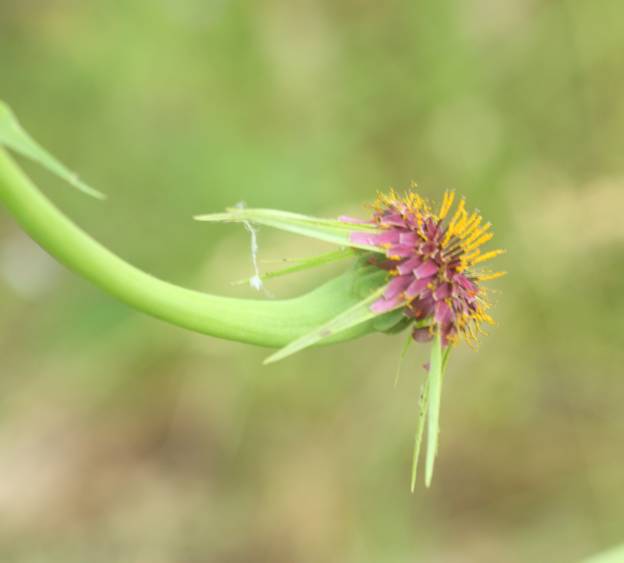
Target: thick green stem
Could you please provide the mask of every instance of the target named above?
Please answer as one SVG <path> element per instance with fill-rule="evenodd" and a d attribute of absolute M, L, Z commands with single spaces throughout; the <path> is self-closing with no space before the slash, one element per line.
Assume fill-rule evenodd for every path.
<path fill-rule="evenodd" d="M 183 288 L 156 278 L 132 266 L 102 246 L 64 216 L 36 187 L 4 150 L 0 148 L 0 200 L 28 234 L 53 256 L 68 267 L 134 308 L 171 323 L 191 330 L 221 338 L 272 347 L 281 347 L 316 328 L 362 299 L 352 291 L 353 276 L 346 274 L 301 297 L 287 300 L 251 300 L 220 297 Z M 334 342 L 355 337 L 373 331 L 372 323 L 367 323 L 328 339 Z"/>

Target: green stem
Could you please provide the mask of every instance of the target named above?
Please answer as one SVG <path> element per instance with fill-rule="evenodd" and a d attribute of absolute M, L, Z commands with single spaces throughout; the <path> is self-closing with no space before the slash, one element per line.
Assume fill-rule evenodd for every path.
<path fill-rule="evenodd" d="M 69 220 L 44 196 L 4 150 L 0 148 L 0 200 L 28 234 L 53 256 L 68 267 L 134 308 L 173 324 L 198 332 L 221 338 L 272 347 L 281 347 L 318 327 L 362 299 L 352 291 L 353 277 L 348 273 L 298 298 L 286 300 L 251 300 L 221 297 L 187 289 L 156 278 L 127 263 L 92 238 Z M 326 340 L 333 342 L 350 339 L 373 331 L 372 323 L 366 323 Z"/>

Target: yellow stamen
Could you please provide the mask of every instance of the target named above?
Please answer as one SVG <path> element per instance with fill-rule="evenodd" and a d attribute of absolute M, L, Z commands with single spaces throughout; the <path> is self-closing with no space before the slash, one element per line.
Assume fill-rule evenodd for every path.
<path fill-rule="evenodd" d="M 465 229 L 465 225 L 467 224 L 469 217 L 465 209 L 463 209 L 460 218 L 456 224 L 454 230 L 454 235 L 459 237 L 461 232 Z"/>
<path fill-rule="evenodd" d="M 477 341 L 478 339 L 477 334 L 475 328 L 475 323 L 471 323 L 467 325 L 467 329 L 468 329 L 470 335 L 474 341 Z"/>
<path fill-rule="evenodd" d="M 502 277 L 506 275 L 508 273 L 504 271 L 499 271 L 499 272 L 480 274 L 476 277 L 480 281 L 489 281 L 497 279 Z"/>
<path fill-rule="evenodd" d="M 495 250 L 487 252 L 486 253 L 479 256 L 472 261 L 472 266 L 489 260 L 504 253 L 505 251 L 501 249 L 497 249 L 499 250 Z"/>
<path fill-rule="evenodd" d="M 493 238 L 494 233 L 490 232 L 483 235 L 470 244 L 465 245 L 464 248 L 466 252 L 469 252 L 476 249 L 484 244 Z"/>
<path fill-rule="evenodd" d="M 459 201 L 458 207 L 449 224 L 443 244 L 447 244 L 450 239 L 455 233 L 455 229 L 456 225 L 461 218 L 466 214 L 464 207 L 465 207 L 465 199 L 463 198 Z"/>
<path fill-rule="evenodd" d="M 471 265 L 473 260 L 478 257 L 481 253 L 480 249 L 477 249 L 472 252 L 468 254 L 463 255 L 461 258 L 462 262 L 467 265 Z"/>
<path fill-rule="evenodd" d="M 495 326 L 495 322 L 493 318 L 487 313 L 485 311 L 481 310 L 474 316 L 477 320 L 485 322 L 492 326 Z"/>
<path fill-rule="evenodd" d="M 409 192 L 407 199 L 407 203 L 409 207 L 416 211 L 422 208 L 424 204 L 424 200 L 417 194 L 413 192 Z"/>
<path fill-rule="evenodd" d="M 488 231 L 491 227 L 491 223 L 487 223 L 480 228 L 476 228 L 466 239 L 465 237 L 464 244 L 466 248 L 475 240 L 481 236 Z M 466 237 L 466 234 L 463 235 Z"/>
<path fill-rule="evenodd" d="M 465 225 L 463 226 L 462 230 L 457 233 L 458 237 L 464 238 L 470 234 L 474 228 L 478 227 L 482 219 L 478 213 L 474 212 L 467 221 Z"/>
<path fill-rule="evenodd" d="M 449 229 L 452 230 L 459 219 L 461 215 L 464 210 L 465 203 L 465 199 L 463 198 L 462 198 L 459 203 L 457 209 L 450 222 Z"/>
<path fill-rule="evenodd" d="M 445 191 L 444 195 L 443 200 L 439 214 L 439 218 L 440 220 L 444 219 L 447 215 L 453 203 L 455 196 L 455 191 Z"/>
<path fill-rule="evenodd" d="M 489 336 L 489 333 L 483 329 L 481 325 L 479 325 L 481 324 L 477 325 L 477 329 L 480 335 L 487 336 Z"/>

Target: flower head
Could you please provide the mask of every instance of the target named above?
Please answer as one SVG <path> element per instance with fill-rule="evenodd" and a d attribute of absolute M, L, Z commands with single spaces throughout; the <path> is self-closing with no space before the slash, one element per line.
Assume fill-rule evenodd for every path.
<path fill-rule="evenodd" d="M 453 212 L 455 193 L 450 191 L 445 192 L 440 208 L 436 212 L 428 201 L 411 191 L 401 196 L 392 190 L 389 194 L 380 194 L 373 205 L 374 213 L 370 223 L 381 228 L 378 233 L 354 232 L 350 236 L 353 242 L 375 246 L 384 250 L 385 258 L 379 259 L 377 255 L 371 256 L 370 263 L 389 272 L 389 280 L 381 297 L 371 305 L 372 312 L 381 313 L 402 308 L 408 318 L 419 321 L 411 333 L 416 341 L 430 340 L 437 326 L 444 346 L 457 342 L 461 336 L 470 344 L 476 344 L 479 333 L 484 333 L 481 324 L 495 324 L 488 312 L 490 306 L 486 289 L 481 283 L 502 276 L 505 272 L 493 272 L 481 269 L 481 264 L 501 254 L 502 250 L 482 251 L 481 247 L 493 238 L 490 223 L 484 223 L 478 210 L 470 213 L 465 209 L 465 199 L 460 199 Z M 428 326 L 423 326 L 427 320 L 431 320 Z"/>

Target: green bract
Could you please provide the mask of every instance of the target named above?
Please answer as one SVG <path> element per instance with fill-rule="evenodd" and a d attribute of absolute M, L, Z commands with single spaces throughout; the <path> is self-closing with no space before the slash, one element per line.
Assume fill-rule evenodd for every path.
<path fill-rule="evenodd" d="M 351 232 L 358 231 L 376 233 L 380 230 L 373 226 L 365 224 L 348 224 L 337 220 L 323 219 L 288 212 L 266 209 L 230 208 L 224 213 L 201 215 L 196 216 L 195 220 L 213 222 L 250 222 L 280 229 L 327 242 L 349 247 L 380 253 L 380 248 L 370 245 L 354 243 L 350 238 Z"/>

